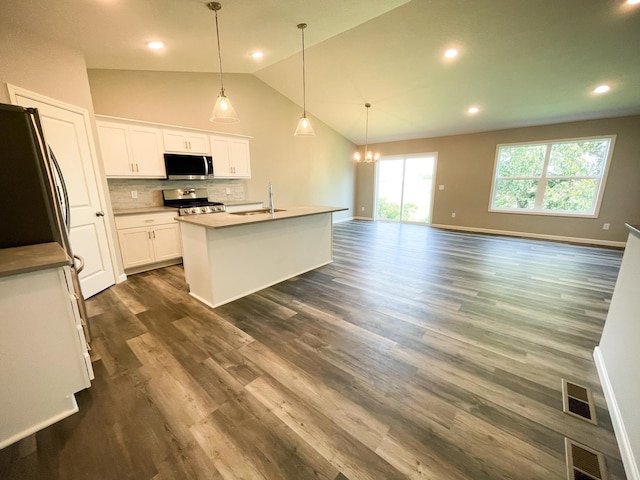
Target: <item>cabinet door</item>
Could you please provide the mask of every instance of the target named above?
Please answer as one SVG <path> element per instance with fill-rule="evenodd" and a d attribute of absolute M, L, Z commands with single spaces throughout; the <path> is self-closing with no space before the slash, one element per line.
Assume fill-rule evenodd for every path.
<path fill-rule="evenodd" d="M 169 152 L 199 154 L 209 154 L 209 147 L 207 135 L 186 132 L 175 130 L 163 130 L 164 149 Z"/>
<path fill-rule="evenodd" d="M 120 248 L 122 255 L 123 265 L 125 269 L 155 262 L 153 248 L 151 230 L 145 227 L 140 227 L 121 230 L 118 231 L 118 237 L 120 244 Z"/>
<path fill-rule="evenodd" d="M 233 176 L 231 171 L 229 149 L 229 142 L 227 138 L 222 137 L 210 136 L 211 153 L 212 155 L 214 166 L 214 177 L 221 178 L 227 178 Z"/>
<path fill-rule="evenodd" d="M 115 176 L 133 176 L 131 156 L 128 146 L 127 135 L 127 126 L 118 124 L 103 122 L 96 122 L 106 177 Z"/>
<path fill-rule="evenodd" d="M 229 144 L 230 148 L 230 161 L 232 173 L 235 178 L 250 178 L 251 175 L 250 170 L 250 166 L 249 143 L 248 139 L 231 139 Z"/>
<path fill-rule="evenodd" d="M 130 137 L 132 158 L 137 176 L 143 176 L 149 178 L 163 178 L 166 176 L 162 148 L 162 139 L 160 130 L 153 128 L 138 126 L 130 126 L 129 131 Z"/>
<path fill-rule="evenodd" d="M 187 144 L 189 153 L 200 154 L 210 154 L 208 135 L 196 134 L 186 134 L 186 140 Z"/>
<path fill-rule="evenodd" d="M 154 227 L 153 226 L 152 235 L 154 242 L 155 261 L 162 261 L 177 258 L 182 256 L 179 225 L 176 223 L 170 224 L 158 225 Z"/>

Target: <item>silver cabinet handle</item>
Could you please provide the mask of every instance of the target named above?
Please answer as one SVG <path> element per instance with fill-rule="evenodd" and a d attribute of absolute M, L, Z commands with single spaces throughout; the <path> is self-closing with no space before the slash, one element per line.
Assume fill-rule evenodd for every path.
<path fill-rule="evenodd" d="M 105 215 L 103 211 L 98 211 L 94 214 L 98 217 L 104 217 L 104 215 Z"/>

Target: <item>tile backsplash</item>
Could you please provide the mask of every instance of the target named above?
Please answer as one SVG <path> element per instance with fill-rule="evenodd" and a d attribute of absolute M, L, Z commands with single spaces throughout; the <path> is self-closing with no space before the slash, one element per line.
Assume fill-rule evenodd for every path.
<path fill-rule="evenodd" d="M 228 202 L 245 200 L 245 183 L 241 180 L 214 180 L 192 181 L 174 181 L 147 179 L 107 179 L 108 183 L 112 206 L 113 210 L 150 207 L 163 205 L 162 189 L 194 188 L 206 188 L 210 201 Z M 137 192 L 137 198 L 132 198 L 132 192 Z M 226 193 L 229 188 L 230 194 Z"/>

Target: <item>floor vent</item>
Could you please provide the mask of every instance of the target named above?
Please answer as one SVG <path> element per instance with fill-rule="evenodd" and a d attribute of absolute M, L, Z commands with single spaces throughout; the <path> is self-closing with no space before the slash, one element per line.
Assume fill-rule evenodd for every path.
<path fill-rule="evenodd" d="M 569 480 L 608 480 L 603 454 L 567 438 L 565 438 L 565 444 L 567 464 L 567 474 Z"/>
<path fill-rule="evenodd" d="M 595 405 L 591 391 L 589 388 L 562 379 L 563 405 L 563 411 L 566 413 L 587 421 L 594 424 L 597 424 Z"/>

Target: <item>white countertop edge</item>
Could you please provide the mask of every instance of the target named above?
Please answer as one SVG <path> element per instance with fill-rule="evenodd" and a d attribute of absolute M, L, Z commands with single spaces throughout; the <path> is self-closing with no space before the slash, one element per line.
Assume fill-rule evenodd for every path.
<path fill-rule="evenodd" d="M 253 215 L 238 215 L 231 213 L 220 213 L 196 215 L 192 215 L 177 217 L 178 221 L 215 229 L 225 228 L 287 219 L 312 215 L 323 214 L 349 210 L 345 207 L 317 206 L 297 206 L 293 207 L 277 207 L 283 210 L 274 213 L 273 217 L 268 213 Z"/>

